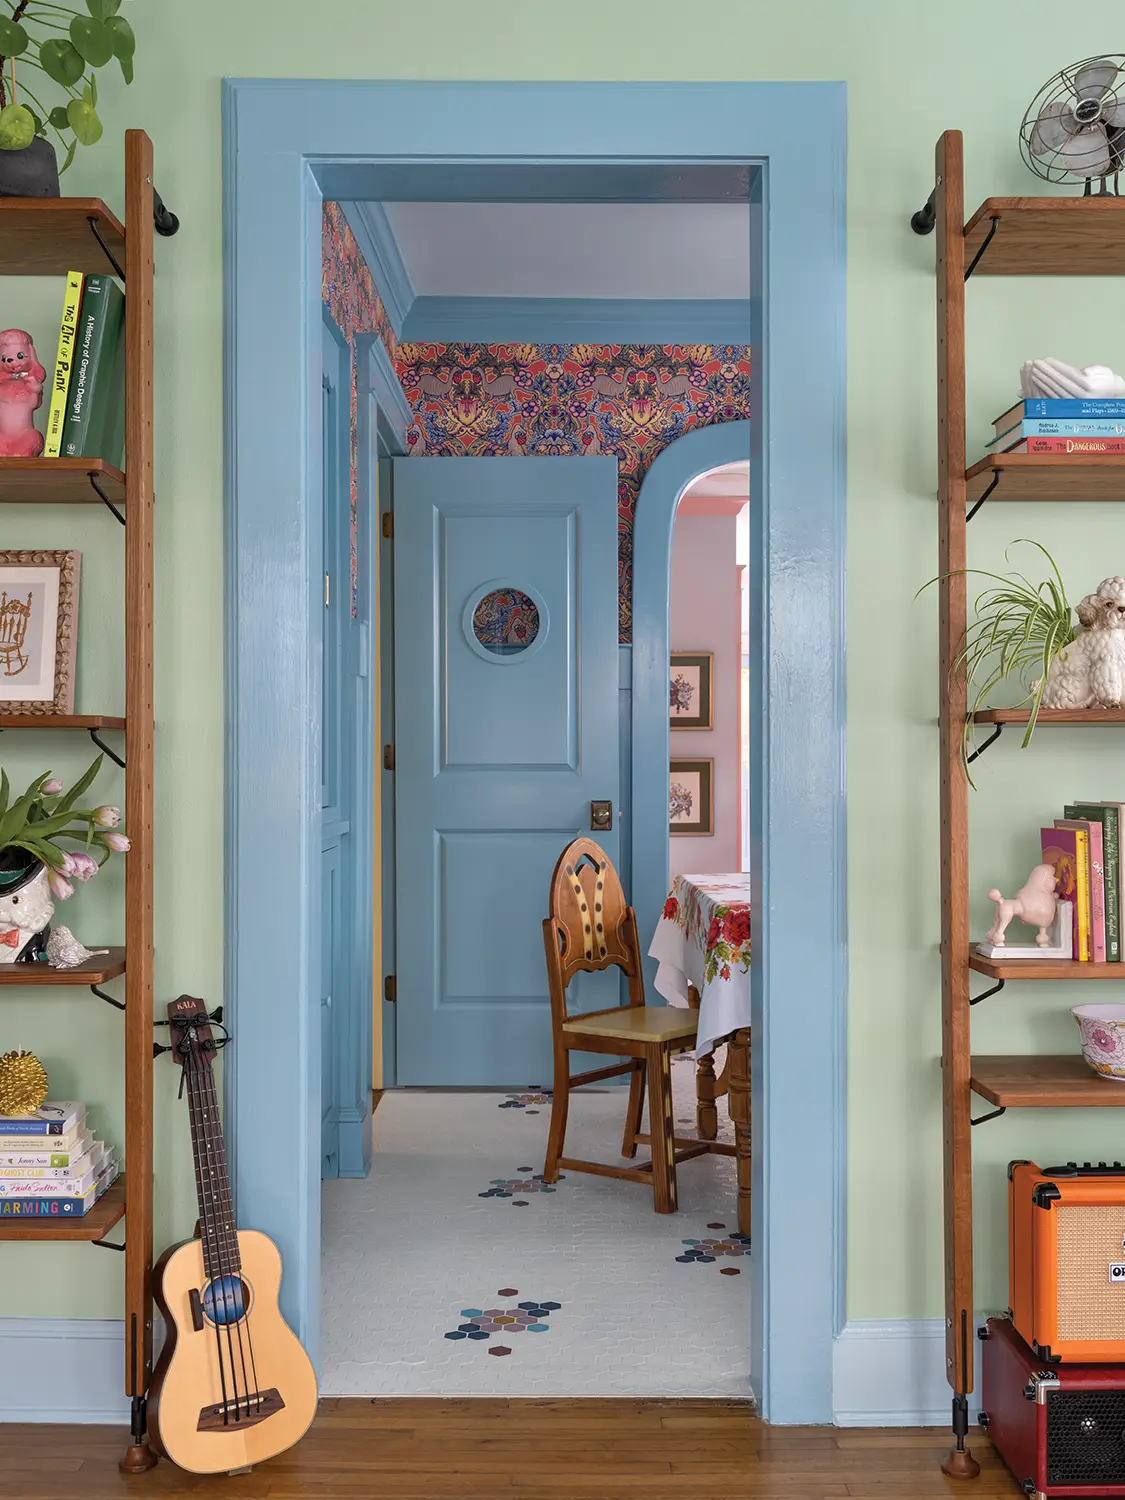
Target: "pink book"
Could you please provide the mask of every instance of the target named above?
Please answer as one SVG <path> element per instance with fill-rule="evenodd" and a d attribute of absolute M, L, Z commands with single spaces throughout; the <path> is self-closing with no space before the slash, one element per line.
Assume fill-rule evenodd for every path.
<path fill-rule="evenodd" d="M 1071 819 L 1055 820 L 1055 827 L 1078 830 L 1085 830 L 1088 834 L 1089 867 L 1091 960 L 1095 962 L 1107 962 L 1105 932 L 1104 826 L 1097 820 Z"/>

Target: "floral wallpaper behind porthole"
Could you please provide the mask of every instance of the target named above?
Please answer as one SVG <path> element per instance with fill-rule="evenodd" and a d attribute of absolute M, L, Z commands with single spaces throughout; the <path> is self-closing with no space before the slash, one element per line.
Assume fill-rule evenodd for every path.
<path fill-rule="evenodd" d="M 337 204 L 324 206 L 323 297 L 334 321 L 353 345 L 352 436 L 353 584 L 356 487 L 356 402 L 354 340 L 361 333 L 378 333 L 394 363 L 416 419 L 408 434 L 409 453 L 443 456 L 558 455 L 611 454 L 618 459 L 619 636 L 622 643 L 632 640 L 632 531 L 636 500 L 646 471 L 664 448 L 693 428 L 750 417 L 750 350 L 744 345 L 482 344 L 397 343 L 366 264 Z"/>

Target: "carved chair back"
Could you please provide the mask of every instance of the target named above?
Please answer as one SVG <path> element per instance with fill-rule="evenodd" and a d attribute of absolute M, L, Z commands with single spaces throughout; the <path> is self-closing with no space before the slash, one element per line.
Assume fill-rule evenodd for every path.
<path fill-rule="evenodd" d="M 560 856 L 552 876 L 549 903 L 550 916 L 543 923 L 554 1025 L 559 1026 L 568 1019 L 566 1004 L 568 986 L 576 973 L 618 967 L 627 975 L 630 1006 L 645 1005 L 635 911 L 627 905 L 617 872 L 605 851 L 593 840 L 582 836 L 571 843 Z"/>
<path fill-rule="evenodd" d="M 23 651 L 31 611 L 32 593 L 28 595 L 26 603 L 17 598 L 9 599 L 5 591 L 0 591 L 0 662 L 4 667 L 4 676 L 16 676 L 28 666 L 28 660 Z"/>

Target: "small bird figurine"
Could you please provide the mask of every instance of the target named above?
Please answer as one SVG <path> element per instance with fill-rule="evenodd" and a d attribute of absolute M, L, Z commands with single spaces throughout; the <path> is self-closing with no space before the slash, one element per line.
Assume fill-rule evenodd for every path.
<path fill-rule="evenodd" d="M 58 969 L 65 969 L 77 967 L 91 957 L 105 955 L 109 949 L 90 950 L 77 940 L 67 926 L 57 926 L 51 933 L 47 941 L 46 950 L 48 961 L 51 967 Z"/>

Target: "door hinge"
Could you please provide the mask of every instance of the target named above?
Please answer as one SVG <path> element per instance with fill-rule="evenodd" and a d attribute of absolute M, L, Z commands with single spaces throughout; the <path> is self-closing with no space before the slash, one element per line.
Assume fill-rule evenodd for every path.
<path fill-rule="evenodd" d="M 385 1001 L 392 1004 L 397 1002 L 397 980 L 395 975 L 391 974 L 386 976 L 384 982 L 384 997 Z"/>
<path fill-rule="evenodd" d="M 393 512 L 387 511 L 382 514 L 382 536 L 386 539 L 393 539 L 394 533 L 394 521 Z"/>
<path fill-rule="evenodd" d="M 388 771 L 393 771 L 395 768 L 395 748 L 393 744 L 385 744 L 383 750 L 383 768 Z"/>
<path fill-rule="evenodd" d="M 330 607 L 330 575 L 328 571 L 325 571 L 324 578 L 324 601 L 326 610 Z"/>

